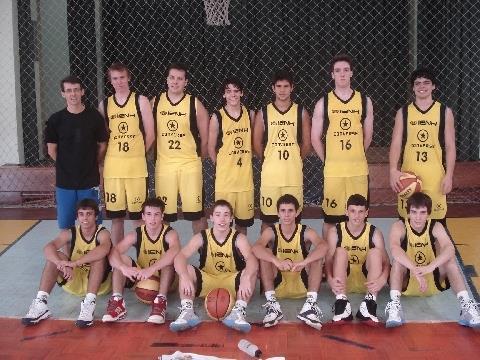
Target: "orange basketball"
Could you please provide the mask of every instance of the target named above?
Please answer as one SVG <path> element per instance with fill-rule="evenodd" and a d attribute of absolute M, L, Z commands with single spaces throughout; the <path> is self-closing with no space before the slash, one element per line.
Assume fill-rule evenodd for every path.
<path fill-rule="evenodd" d="M 149 278 L 145 280 L 142 280 L 137 283 L 135 287 L 135 294 L 138 299 L 142 302 L 150 305 L 158 294 L 160 282 L 157 276 L 154 275 Z"/>
<path fill-rule="evenodd" d="M 205 298 L 205 309 L 208 316 L 212 319 L 217 321 L 223 319 L 230 311 L 233 306 L 234 298 L 227 289 L 221 288 L 217 288 L 210 291 Z"/>
<path fill-rule="evenodd" d="M 417 192 L 421 191 L 422 187 L 422 182 L 420 178 L 416 176 L 413 172 L 406 172 L 405 174 L 400 176 L 401 189 L 398 194 L 400 198 L 404 199 L 408 199 L 414 192 Z"/>

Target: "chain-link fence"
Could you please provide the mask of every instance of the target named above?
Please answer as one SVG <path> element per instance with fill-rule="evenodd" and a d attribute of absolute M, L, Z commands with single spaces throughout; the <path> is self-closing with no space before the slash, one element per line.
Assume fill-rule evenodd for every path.
<path fill-rule="evenodd" d="M 106 68 L 113 62 L 119 61 L 128 65 L 133 75 L 132 88 L 151 98 L 165 89 L 165 70 L 169 63 L 178 61 L 186 63 L 191 68 L 188 91 L 199 97 L 211 112 L 221 104 L 220 84 L 227 75 L 235 75 L 246 85 L 244 104 L 256 110 L 271 99 L 270 77 L 275 69 L 288 68 L 294 73 L 296 82 L 294 98 L 311 111 L 316 101 L 332 87 L 328 64 L 335 53 L 346 52 L 354 58 L 354 86 L 372 98 L 375 112 L 374 138 L 368 157 L 370 162 L 387 162 L 395 111 L 410 99 L 409 74 L 418 65 L 428 65 L 436 72 L 438 79 L 436 96 L 455 110 L 458 161 L 473 162 L 479 160 L 480 88 L 480 3 L 474 0 L 454 1 L 320 1 L 315 0 L 289 1 L 266 0 L 262 1 L 230 0 L 227 26 L 207 26 L 204 1 L 168 0 L 17 0 L 21 113 L 23 165 L 30 167 L 52 166 L 44 150 L 43 131 L 48 115 L 64 106 L 59 90 L 59 80 L 69 73 L 79 76 L 86 84 L 85 103 L 93 105 L 112 91 L 105 77 Z M 310 155 L 305 162 L 305 203 L 316 205 L 320 202 L 322 190 L 322 165 L 316 156 Z M 474 186 L 452 197 L 449 201 L 480 202 L 480 190 Z M 211 162 L 205 161 L 205 191 L 208 204 L 212 201 L 214 172 Z M 260 164 L 255 162 L 255 177 L 258 190 Z M 469 177 L 479 179 L 480 171 L 476 170 Z M 8 188 L 17 191 L 15 185 L 10 183 Z"/>

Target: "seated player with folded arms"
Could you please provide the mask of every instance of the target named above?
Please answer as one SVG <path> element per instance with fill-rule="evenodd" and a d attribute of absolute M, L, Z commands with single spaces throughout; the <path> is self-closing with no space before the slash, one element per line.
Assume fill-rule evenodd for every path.
<path fill-rule="evenodd" d="M 258 262 L 252 252 L 247 237 L 230 227 L 233 219 L 233 208 L 226 200 L 219 200 L 215 201 L 212 214 L 210 218 L 213 223 L 213 227 L 195 234 L 187 245 L 183 247 L 174 260 L 175 269 L 179 277 L 179 293 L 181 301 L 181 310 L 177 319 L 170 324 L 170 329 L 175 332 L 185 330 L 198 325 L 201 321 L 194 311 L 193 306 L 194 297 L 204 297 L 212 290 L 216 288 L 225 288 L 232 294 L 236 294 L 236 302 L 229 315 L 222 320 L 225 325 L 238 331 L 249 332 L 252 326 L 245 320 L 246 314 L 246 308 L 255 288 L 258 269 Z M 198 268 L 188 264 L 188 259 L 196 252 L 200 252 L 200 263 Z"/>
<path fill-rule="evenodd" d="M 44 250 L 46 261 L 40 282 L 39 290 L 26 315 L 22 320 L 23 325 L 33 325 L 51 316 L 47 303 L 49 295 L 56 282 L 67 292 L 76 295 L 85 297 L 81 303 L 81 310 L 75 325 L 81 328 L 92 326 L 97 293 L 101 295 L 109 292 L 111 288 L 110 268 L 108 264 L 107 257 L 111 247 L 110 232 L 102 226 L 96 224 L 99 209 L 96 201 L 88 198 L 77 202 L 77 215 L 78 225 L 61 231 L 57 237 L 45 245 Z"/>
<path fill-rule="evenodd" d="M 378 292 L 387 284 L 390 267 L 389 259 L 385 249 L 383 234 L 373 225 L 366 221 L 368 214 L 368 202 L 361 194 L 353 194 L 348 198 L 346 213 L 347 220 L 339 223 L 328 230 L 327 237 L 329 248 L 326 265 L 327 277 L 328 282 L 336 298 L 334 306 L 334 315 L 332 320 L 335 324 L 353 320 L 351 305 L 347 297 L 347 292 L 362 293 L 366 292 L 365 298 L 361 303 L 356 316 L 358 320 L 370 322 L 374 324 L 379 322 L 376 313 L 377 305 L 376 300 Z"/>
<path fill-rule="evenodd" d="M 112 285 L 112 295 L 109 300 L 106 313 L 103 317 L 102 322 L 112 322 L 124 318 L 127 313 L 123 296 L 124 287 L 133 287 L 136 281 L 145 280 L 154 275 L 159 277 L 160 283 L 158 294 L 152 303 L 152 311 L 146 322 L 158 324 L 164 324 L 167 304 L 167 292 L 174 279 L 175 273 L 173 265 L 174 258 L 180 250 L 179 238 L 177 232 L 162 221 L 165 209 L 165 204 L 160 198 L 150 198 L 143 203 L 141 212 L 144 224 L 128 234 L 112 249 L 109 258 L 113 270 Z M 134 245 L 138 256 L 136 262 L 128 256 L 127 251 Z"/>
<path fill-rule="evenodd" d="M 322 269 L 327 250 L 327 243 L 312 229 L 295 221 L 301 210 L 297 199 L 291 193 L 280 196 L 277 202 L 277 212 L 280 223 L 265 229 L 253 248 L 254 255 L 260 260 L 260 271 L 263 288 L 267 302 L 264 306 L 267 310 L 263 322 L 265 327 L 275 326 L 284 317 L 277 298 L 307 298 L 297 317 L 308 325 L 316 329 L 320 329 L 322 325 L 320 320 L 321 312 L 317 304 L 317 297 L 322 276 Z M 311 246 L 316 247 L 309 252 Z"/>
<path fill-rule="evenodd" d="M 459 325 L 476 328 L 480 328 L 480 313 L 478 305 L 469 297 L 463 277 L 455 258 L 455 249 L 451 238 L 442 223 L 431 219 L 432 201 L 429 196 L 420 192 L 411 195 L 407 202 L 407 209 L 408 220 L 399 220 L 394 223 L 391 228 L 389 239 L 393 261 L 390 277 L 391 289 L 390 294 L 391 300 L 388 304 L 385 311 L 387 315 L 386 327 L 394 327 L 402 325 L 404 321 L 403 312 L 400 300 L 402 294 L 412 296 L 429 296 L 446 290 L 451 286 L 457 297 L 461 307 Z"/>

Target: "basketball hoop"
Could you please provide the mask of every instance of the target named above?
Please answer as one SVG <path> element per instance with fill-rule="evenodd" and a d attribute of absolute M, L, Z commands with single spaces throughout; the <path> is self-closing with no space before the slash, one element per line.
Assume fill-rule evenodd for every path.
<path fill-rule="evenodd" d="M 207 25 L 220 26 L 226 25 L 230 25 L 230 22 L 228 18 L 228 11 L 230 0 L 202 0 L 204 1 L 206 16 L 206 21 Z"/>

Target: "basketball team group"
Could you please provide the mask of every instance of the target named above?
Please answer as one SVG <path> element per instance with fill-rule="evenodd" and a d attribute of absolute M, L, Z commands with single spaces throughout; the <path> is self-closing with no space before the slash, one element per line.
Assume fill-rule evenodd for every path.
<path fill-rule="evenodd" d="M 181 64 L 171 64 L 166 71 L 166 91 L 150 100 L 130 89 L 130 72 L 124 64 L 114 63 L 108 68 L 108 78 L 114 90 L 96 109 L 83 105 L 84 87 L 78 78 L 70 76 L 61 81 L 61 94 L 66 102 L 66 108 L 52 115 L 47 122 L 45 137 L 49 155 L 56 163 L 56 194 L 59 235 L 44 247 L 45 263 L 38 292 L 22 322 L 31 326 L 51 316 L 48 306 L 49 295 L 56 283 L 68 292 L 83 297 L 76 325 L 84 328 L 93 325 L 97 295 L 111 294 L 102 322 L 115 322 L 128 316 L 123 294 L 126 288 L 135 288 L 142 280 L 155 279 L 160 283 L 147 322 L 165 324 L 168 294 L 178 289 L 181 305 L 178 317 L 168 325 L 173 332 L 184 331 L 200 324 L 202 319 L 195 313 L 194 298 L 206 296 L 212 289 L 226 288 L 234 300 L 231 309 L 221 321 L 228 327 L 243 332 L 250 331 L 246 310 L 260 278 L 260 291 L 265 297 L 263 327 L 275 327 L 284 317 L 280 300 L 285 298 L 306 299 L 296 318 L 316 329 L 322 328 L 322 314 L 317 301 L 323 278 L 335 296 L 332 323 L 344 323 L 354 320 L 377 325 L 377 294 L 388 285 L 390 298 L 386 306 L 386 327 L 400 326 L 405 322 L 400 296 L 431 296 L 451 287 L 459 301 L 459 325 L 480 328 L 480 308 L 469 296 L 462 273 L 456 261 L 454 245 L 446 227 L 446 194 L 451 191 L 456 155 L 454 121 L 452 110 L 432 97 L 437 81 L 428 68 L 417 69 L 411 74 L 410 85 L 415 99 L 396 112 L 389 157 L 391 187 L 398 195 L 399 219 L 392 224 L 388 235 L 389 257 L 382 232 L 368 221 L 368 166 L 365 153 L 372 140 L 374 112 L 371 99 L 351 87 L 353 64 L 349 55 L 339 54 L 332 59 L 330 69 L 334 88 L 317 102 L 312 117 L 303 106 L 292 101 L 293 75 L 285 70 L 275 71 L 271 84 L 274 100 L 254 113 L 242 105 L 243 85 L 235 78 L 227 78 L 222 86 L 224 105 L 210 116 L 203 104 L 185 90 L 189 80 L 187 68 Z M 322 234 L 301 223 L 303 200 L 303 160 L 313 148 L 324 165 L 323 224 Z M 215 164 L 215 201 L 208 226 L 203 207 L 202 159 L 207 157 Z M 253 155 L 262 160 L 259 196 L 261 232 L 255 242 L 247 240 L 247 230 L 254 222 Z M 179 198 L 184 219 L 192 223 L 193 237 L 181 248 L 178 232 L 169 225 L 177 220 Z M 113 221 L 110 231 L 101 225 L 102 220 L 98 205 L 101 173 L 107 217 Z M 155 161 L 154 181 L 156 197 L 148 197 L 147 159 L 150 155 Z M 351 293 L 366 294 L 358 309 L 353 309 L 347 296 Z M 135 231 L 124 234 L 124 222 L 127 215 L 134 223 Z M 421 191 L 413 191 L 410 183 L 419 183 L 421 178 Z M 127 254 L 132 247 L 136 253 L 134 259 Z"/>

